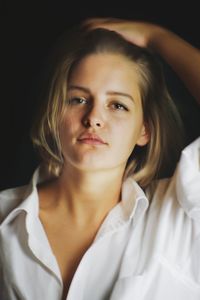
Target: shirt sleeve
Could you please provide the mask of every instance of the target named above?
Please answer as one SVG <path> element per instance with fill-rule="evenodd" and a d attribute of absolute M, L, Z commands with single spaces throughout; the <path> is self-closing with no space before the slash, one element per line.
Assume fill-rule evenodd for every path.
<path fill-rule="evenodd" d="M 200 222 L 200 137 L 199 137 L 189 145 L 182 151 L 179 163 L 178 162 L 177 168 L 175 174 L 176 188 L 177 198 L 179 202 L 189 216 L 196 221 Z"/>

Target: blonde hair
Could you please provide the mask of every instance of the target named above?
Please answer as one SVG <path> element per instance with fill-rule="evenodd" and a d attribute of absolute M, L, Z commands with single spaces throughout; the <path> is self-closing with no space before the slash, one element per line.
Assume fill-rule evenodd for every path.
<path fill-rule="evenodd" d="M 182 148 L 182 136 L 181 121 L 176 108 L 167 90 L 162 69 L 162 65 L 157 56 L 149 50 L 137 46 L 127 41 L 116 32 L 103 29 L 97 29 L 87 32 L 75 28 L 60 38 L 47 63 L 52 67 L 47 72 L 48 77 L 45 86 L 45 94 L 42 94 L 42 104 L 33 125 L 31 132 L 31 137 L 34 145 L 38 150 L 41 156 L 42 160 L 47 166 L 50 173 L 59 176 L 64 163 L 63 159 L 60 139 L 59 134 L 59 126 L 61 117 L 65 104 L 67 92 L 67 85 L 71 72 L 75 67 L 85 56 L 96 53 L 118 53 L 123 55 L 135 63 L 140 77 L 140 89 L 145 123 L 150 135 L 150 140 L 148 144 L 142 147 L 136 146 L 133 151 L 128 160 L 125 172 L 125 176 L 133 175 L 136 181 L 144 188 L 148 186 L 154 179 L 160 178 L 172 172 L 175 165 L 179 158 L 180 152 Z"/>

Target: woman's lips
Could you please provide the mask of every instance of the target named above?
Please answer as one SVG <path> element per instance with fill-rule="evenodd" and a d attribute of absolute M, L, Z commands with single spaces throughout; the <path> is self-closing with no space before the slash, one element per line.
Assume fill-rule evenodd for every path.
<path fill-rule="evenodd" d="M 100 141 L 95 139 L 80 139 L 82 140 L 77 140 L 81 143 L 92 145 L 101 145 L 105 144 Z"/>
<path fill-rule="evenodd" d="M 78 139 L 78 142 L 91 145 L 103 145 L 107 143 L 103 141 L 98 135 L 94 134 L 85 134 L 81 135 Z"/>

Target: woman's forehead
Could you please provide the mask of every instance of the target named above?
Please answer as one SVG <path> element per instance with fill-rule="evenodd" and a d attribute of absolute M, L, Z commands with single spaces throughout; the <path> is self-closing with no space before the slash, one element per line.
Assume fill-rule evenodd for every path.
<path fill-rule="evenodd" d="M 135 63 L 121 54 L 105 53 L 99 53 L 95 54 L 88 55 L 81 60 L 72 71 L 69 82 L 69 85 L 91 86 L 95 88 L 115 89 L 117 90 L 120 88 L 130 92 L 139 91 L 139 85 L 140 77 L 138 73 L 138 69 Z"/>

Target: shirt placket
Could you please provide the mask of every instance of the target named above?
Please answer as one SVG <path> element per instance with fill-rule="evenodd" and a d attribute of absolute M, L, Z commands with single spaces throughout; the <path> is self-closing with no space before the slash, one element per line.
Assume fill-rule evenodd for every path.
<path fill-rule="evenodd" d="M 58 290 L 59 290 L 60 295 L 62 295 L 63 286 L 62 279 L 59 267 L 56 259 L 52 251 L 45 233 L 41 223 L 38 217 L 31 215 L 27 215 L 26 222 L 26 227 L 28 234 L 28 244 L 31 251 L 35 258 L 40 261 L 41 264 L 45 266 L 52 275 L 53 275 L 59 286 Z"/>

